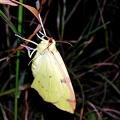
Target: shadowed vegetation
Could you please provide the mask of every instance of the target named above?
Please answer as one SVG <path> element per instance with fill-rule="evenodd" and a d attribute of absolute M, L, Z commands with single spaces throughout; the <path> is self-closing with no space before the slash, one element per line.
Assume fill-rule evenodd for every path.
<path fill-rule="evenodd" d="M 31 7 L 21 6 L 16 3 L 13 4 L 10 0 L 0 0 L 1 5 L 0 6 L 0 51 L 0 120 L 39 120 L 60 120 L 120 120 L 120 72 L 119 68 L 120 64 L 120 34 L 119 30 L 120 18 L 120 4 L 119 0 L 76 0 L 78 1 L 70 0 L 47 0 L 49 1 L 42 0 L 40 1 L 41 7 L 36 11 L 30 8 Z M 47 36 L 52 37 L 57 41 L 62 41 L 57 43 L 57 48 L 61 55 L 63 59 L 68 70 L 75 93 L 77 105 L 76 106 L 75 113 L 71 114 L 60 110 L 51 104 L 44 101 L 42 99 L 35 90 L 33 90 L 30 86 L 33 80 L 31 69 L 31 65 L 28 65 L 31 59 L 28 56 L 26 49 L 19 44 L 24 44 L 25 41 L 16 37 L 15 34 L 18 34 L 26 38 L 39 43 L 40 41 L 35 34 L 41 28 L 37 14 L 38 11 L 40 12 L 47 35 Z M 34 3 L 38 0 L 26 0 L 24 1 L 20 0 L 25 4 L 31 6 L 37 9 L 37 5 Z M 35 48 L 33 44 L 26 42 L 26 45 Z M 68 44 L 64 43 L 64 41 L 73 45 L 71 46 Z M 38 29 L 36 29 L 38 25 Z"/>

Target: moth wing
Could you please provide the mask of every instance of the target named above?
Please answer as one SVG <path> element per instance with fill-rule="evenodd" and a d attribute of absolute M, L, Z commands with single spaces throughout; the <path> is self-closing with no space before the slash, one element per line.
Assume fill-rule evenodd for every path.
<path fill-rule="evenodd" d="M 33 60 L 33 65 L 35 61 L 39 62 L 38 61 L 40 62 L 39 66 L 37 66 L 37 69 L 38 71 L 32 84 L 31 87 L 35 89 L 45 101 L 55 103 L 59 101 L 63 93 L 63 90 L 61 82 L 64 77 L 62 72 L 58 66 L 58 64 L 56 60 L 54 58 L 53 54 L 48 50 L 46 50 L 44 54 L 40 55 L 40 57 L 38 56 L 34 57 L 37 58 Z"/>
<path fill-rule="evenodd" d="M 35 57 L 34 56 L 33 65 L 33 75 L 35 78 L 31 86 L 31 87 L 35 89 L 45 101 L 50 102 L 60 109 L 71 113 L 74 113 L 75 108 L 76 104 L 75 96 L 73 88 L 71 83 L 70 78 L 64 63 L 62 58 L 58 51 L 57 51 L 55 46 L 53 43 L 50 47 L 53 45 L 53 49 L 49 49 L 49 48 L 45 50 L 44 54 L 40 54 L 38 51 Z M 45 47 L 47 46 L 45 42 Z M 40 45 L 44 46 L 41 44 L 40 44 Z"/>
<path fill-rule="evenodd" d="M 63 69 L 64 75 L 66 78 L 67 84 L 68 82 L 73 95 L 74 100 L 75 98 L 75 96 L 73 88 L 71 82 L 69 75 L 63 60 L 59 52 L 57 50 L 53 52 L 55 57 L 56 58 L 58 62 L 61 67 L 62 71 Z"/>
<path fill-rule="evenodd" d="M 75 99 L 71 99 L 70 95 L 71 97 L 70 92 L 71 91 L 69 91 L 67 86 L 65 85 L 64 84 L 65 91 L 60 99 L 57 103 L 54 103 L 55 106 L 62 110 L 72 113 L 74 113 L 74 112 L 76 105 Z"/>
<path fill-rule="evenodd" d="M 62 96 L 58 102 L 53 105 L 57 106 L 58 108 L 62 108 L 61 109 L 71 113 L 75 113 L 74 112 L 76 105 L 76 101 L 74 92 L 70 78 L 65 65 L 62 58 L 60 54 L 56 49 L 53 53 L 55 57 L 58 62 L 59 66 L 60 66 L 62 71 L 63 71 L 64 75 L 64 82 L 62 83 L 62 87 L 64 90 L 63 94 L 62 95 Z"/>

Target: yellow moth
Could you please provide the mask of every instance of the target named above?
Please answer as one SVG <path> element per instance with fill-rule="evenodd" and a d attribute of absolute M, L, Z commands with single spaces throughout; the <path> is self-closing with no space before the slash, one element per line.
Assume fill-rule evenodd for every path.
<path fill-rule="evenodd" d="M 47 41 L 44 37 L 40 37 L 41 41 L 40 44 L 34 43 L 38 46 L 37 47 L 31 54 L 29 52 L 30 58 L 35 50 L 36 51 L 37 51 L 33 59 L 32 60 L 32 71 L 34 78 L 33 82 L 31 86 L 31 87 L 35 89 L 43 99 L 44 100 L 47 102 L 49 102 L 56 106 L 58 108 L 62 110 L 66 111 L 73 114 L 76 106 L 76 101 L 74 92 L 69 75 L 67 71 L 66 67 L 60 54 L 57 50 L 56 47 L 56 43 L 54 39 L 50 38 Z"/>

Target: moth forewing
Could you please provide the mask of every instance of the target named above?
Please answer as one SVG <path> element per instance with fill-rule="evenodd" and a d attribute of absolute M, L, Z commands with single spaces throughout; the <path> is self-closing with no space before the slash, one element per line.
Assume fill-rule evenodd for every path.
<path fill-rule="evenodd" d="M 59 72 L 59 67 L 56 67 L 56 63 L 57 64 L 55 60 L 54 59 L 53 55 L 49 49 L 48 44 L 49 41 L 45 40 L 43 40 L 37 47 L 37 51 L 35 57 L 33 59 L 32 64 L 32 68 L 33 76 L 35 77 L 31 86 L 33 88 L 38 91 L 38 92 L 43 99 L 48 102 L 54 102 L 52 103 L 58 102 L 64 91 L 63 90 L 62 85 L 59 79 L 62 79 L 63 77 L 63 75 L 61 71 L 59 74 L 58 70 Z"/>
<path fill-rule="evenodd" d="M 73 91 L 73 89 L 69 75 L 63 60 L 60 54 L 56 48 L 56 47 L 55 44 L 56 46 L 55 42 L 55 41 L 53 38 L 53 44 L 51 44 L 55 46 L 55 47 L 52 47 L 55 49 L 52 49 L 53 55 L 54 53 L 55 58 L 59 64 L 59 65 L 63 71 L 64 73 L 64 78 L 65 76 L 64 80 L 66 80 L 66 81 L 69 85 L 73 93 L 75 99 L 74 89 Z"/>
<path fill-rule="evenodd" d="M 64 88 L 67 92 L 67 89 L 69 90 L 67 94 L 68 95 L 63 95 L 63 98 L 60 99 L 67 99 L 65 100 L 67 101 L 66 104 L 67 107 L 67 103 L 68 101 L 69 102 L 68 106 L 70 107 L 68 107 L 69 111 L 72 111 L 72 113 L 75 109 L 76 105 L 75 93 L 74 92 L 70 78 L 65 65 L 63 60 L 60 54 L 57 50 L 58 49 L 54 49 L 53 53 L 55 57 L 55 58 L 58 62 L 64 74 L 64 80 L 62 80 L 66 82 L 63 82 L 65 87 L 65 84 L 68 85 L 66 87 L 68 87 L 66 89 Z M 59 104 L 61 103 L 56 103 L 57 106 L 61 105 Z M 67 96 L 66 98 L 64 97 Z M 64 100 L 60 100 L 62 101 Z M 70 109 L 71 106 L 71 110 Z"/>
<path fill-rule="evenodd" d="M 54 105 L 60 109 L 71 113 L 74 113 L 75 108 L 76 104 L 75 100 L 70 99 L 70 93 L 68 88 L 66 87 L 68 86 L 64 87 L 64 90 L 67 92 L 64 92 L 62 96 L 59 101 L 60 102 L 55 103 Z"/>

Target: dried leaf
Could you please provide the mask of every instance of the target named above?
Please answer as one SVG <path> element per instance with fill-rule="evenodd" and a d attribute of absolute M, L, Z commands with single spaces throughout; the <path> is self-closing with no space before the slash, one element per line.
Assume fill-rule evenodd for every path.
<path fill-rule="evenodd" d="M 0 4 L 5 4 L 15 6 L 21 5 L 26 8 L 31 12 L 33 13 L 33 14 L 38 20 L 40 23 L 39 16 L 39 12 L 37 11 L 38 10 L 33 7 L 19 2 L 15 0 L 0 0 Z"/>
<path fill-rule="evenodd" d="M 33 7 L 19 2 L 15 0 L 11 0 L 12 2 L 17 4 L 21 5 L 26 8 L 31 12 L 33 13 L 33 14 L 38 20 L 40 22 L 39 18 L 39 14 L 41 14 L 37 11 L 38 10 Z"/>
<path fill-rule="evenodd" d="M 18 6 L 18 4 L 14 3 L 9 0 L 0 0 L 0 4 L 5 4 L 13 6 Z"/>

